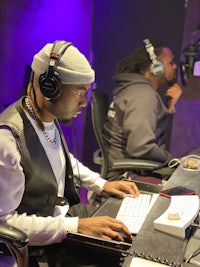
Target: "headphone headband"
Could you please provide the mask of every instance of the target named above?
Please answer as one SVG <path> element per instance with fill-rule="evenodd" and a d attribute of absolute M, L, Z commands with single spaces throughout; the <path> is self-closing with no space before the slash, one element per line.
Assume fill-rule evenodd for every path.
<path fill-rule="evenodd" d="M 154 48 L 152 44 L 151 44 L 149 39 L 144 39 L 143 41 L 145 45 L 146 50 L 148 53 L 152 62 L 155 62 L 157 57 L 156 56 L 154 52 Z"/>

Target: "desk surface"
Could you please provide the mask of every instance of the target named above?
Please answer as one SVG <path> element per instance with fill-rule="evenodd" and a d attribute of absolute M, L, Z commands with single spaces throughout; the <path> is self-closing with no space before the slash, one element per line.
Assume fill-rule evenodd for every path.
<path fill-rule="evenodd" d="M 178 267 L 180 265 L 184 263 L 184 255 L 188 239 L 182 240 L 164 233 L 154 230 L 153 221 L 161 215 L 168 207 L 170 203 L 170 199 L 165 197 L 159 196 L 153 207 L 151 211 L 148 215 L 140 231 L 137 235 L 133 241 L 132 246 L 130 251 L 131 255 L 136 255 L 140 256 L 144 255 L 154 259 L 160 258 L 161 262 L 167 260 L 168 263 L 176 263 Z M 178 167 L 168 181 L 164 188 L 165 189 L 177 186 L 183 186 L 188 187 L 195 190 L 197 194 L 200 194 L 200 171 L 191 171 L 185 170 L 180 167 Z M 124 262 L 123 267 L 127 267 L 131 265 L 129 265 L 130 259 Z M 181 266 L 195 266 L 190 264 L 189 264 L 185 264 Z"/>
<path fill-rule="evenodd" d="M 154 229 L 153 225 L 153 221 L 161 215 L 168 207 L 170 203 L 170 199 L 165 197 L 159 196 L 153 207 L 147 217 L 141 229 L 135 238 L 134 238 L 130 252 L 131 255 L 140 256 L 144 255 L 154 259 L 154 260 L 158 258 L 163 262 L 166 261 L 170 264 L 171 263 L 176 263 L 176 266 L 196 266 L 191 264 L 183 264 L 185 251 L 189 239 L 182 240 L 178 238 L 172 236 L 165 233 L 160 232 Z M 170 178 L 166 184 L 163 189 L 166 189 L 177 186 L 184 186 L 189 188 L 194 189 L 197 194 L 200 194 L 200 171 L 189 171 L 178 167 Z M 95 216 L 102 215 L 106 215 L 114 217 L 116 216 L 118 210 L 122 200 L 111 197 L 99 208 L 95 214 Z M 124 262 L 123 267 L 129 267 L 131 257 L 127 257 L 127 260 Z M 188 233 L 191 235 L 191 232 Z"/>

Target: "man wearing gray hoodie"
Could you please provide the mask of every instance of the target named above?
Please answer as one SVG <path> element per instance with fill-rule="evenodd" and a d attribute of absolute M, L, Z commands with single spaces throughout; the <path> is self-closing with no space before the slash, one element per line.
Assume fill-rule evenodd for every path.
<path fill-rule="evenodd" d="M 152 160 L 163 163 L 164 168 L 173 156 L 166 150 L 166 133 L 169 120 L 175 110 L 175 105 L 182 93 L 182 88 L 176 82 L 176 76 L 177 66 L 174 61 L 174 57 L 170 48 L 160 43 L 151 43 L 148 39 L 144 39 L 144 44 L 137 47 L 133 53 L 120 61 L 114 78 L 117 86 L 113 92 L 113 100 L 109 108 L 108 113 L 103 130 L 103 137 L 107 148 L 109 163 L 115 159 L 130 158 Z M 110 168 L 107 179 L 111 180 L 120 179 L 123 175 L 124 171 L 114 171 Z M 162 86 L 166 86 L 165 96 L 166 98 L 165 104 L 157 91 Z"/>

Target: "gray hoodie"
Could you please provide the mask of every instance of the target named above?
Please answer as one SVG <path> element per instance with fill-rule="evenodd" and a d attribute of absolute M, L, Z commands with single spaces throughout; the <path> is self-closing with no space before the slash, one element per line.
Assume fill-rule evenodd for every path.
<path fill-rule="evenodd" d="M 165 150 L 166 138 L 166 129 L 168 125 L 169 119 L 172 115 L 168 111 L 157 91 L 152 86 L 149 80 L 145 77 L 143 75 L 130 73 L 125 73 L 119 74 L 114 78 L 117 84 L 116 88 L 113 92 L 113 101 L 110 105 L 108 112 L 107 118 L 104 124 L 103 133 L 103 137 L 107 148 L 109 163 L 114 159 L 131 158 L 154 160 L 163 163 L 167 163 L 172 156 Z"/>

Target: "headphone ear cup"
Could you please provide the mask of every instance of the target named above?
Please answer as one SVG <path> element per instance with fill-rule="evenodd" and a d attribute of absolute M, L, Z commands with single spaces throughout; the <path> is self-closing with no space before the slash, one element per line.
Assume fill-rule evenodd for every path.
<path fill-rule="evenodd" d="M 40 89 L 43 95 L 48 99 L 56 99 L 60 96 L 61 92 L 61 78 L 59 74 L 55 71 L 54 71 L 51 73 L 47 71 L 47 72 L 44 73 L 40 75 L 39 79 L 39 83 Z"/>
<path fill-rule="evenodd" d="M 68 47 L 69 47 L 73 44 L 71 42 L 59 41 L 55 41 L 53 45 L 50 55 L 49 64 L 47 71 L 40 75 L 39 78 L 39 85 L 41 92 L 45 97 L 47 100 L 56 99 L 61 95 L 61 90 L 62 84 L 61 77 L 57 71 L 56 70 L 57 66 Z M 56 52 L 55 45 L 58 51 L 58 47 L 59 49 L 58 53 Z"/>
<path fill-rule="evenodd" d="M 164 75 L 165 67 L 163 63 L 157 59 L 157 57 L 155 53 L 154 52 L 154 47 L 151 43 L 149 39 L 145 39 L 143 40 L 145 47 L 146 51 L 148 54 L 151 61 L 150 69 L 150 73 L 155 76 L 160 76 Z"/>
<path fill-rule="evenodd" d="M 155 61 L 157 62 L 152 63 L 150 66 L 150 73 L 155 76 L 162 76 L 164 74 L 165 68 L 163 63 L 157 60 Z"/>

